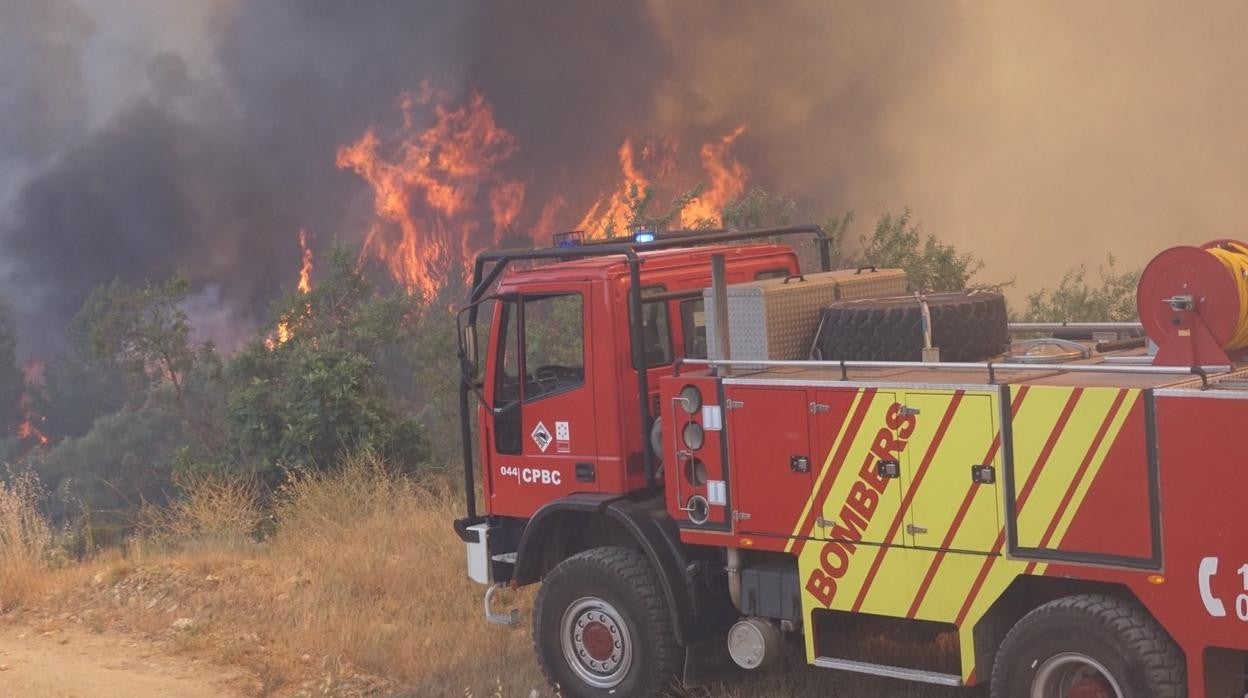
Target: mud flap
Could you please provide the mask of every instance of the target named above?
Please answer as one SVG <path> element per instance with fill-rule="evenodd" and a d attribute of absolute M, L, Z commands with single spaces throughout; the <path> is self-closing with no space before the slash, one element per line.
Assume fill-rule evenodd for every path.
<path fill-rule="evenodd" d="M 682 683 L 685 688 L 694 688 L 729 679 L 744 672 L 731 658 L 728 651 L 726 634 L 713 636 L 699 641 L 686 647 L 686 656 Z"/>

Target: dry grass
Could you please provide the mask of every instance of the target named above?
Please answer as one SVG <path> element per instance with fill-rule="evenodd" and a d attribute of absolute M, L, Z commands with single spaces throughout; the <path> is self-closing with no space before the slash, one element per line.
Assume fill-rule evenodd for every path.
<path fill-rule="evenodd" d="M 0 611 L 9 610 L 42 590 L 48 581 L 51 557 L 51 531 L 38 510 L 40 491 L 39 482 L 33 473 L 26 472 L 15 476 L 7 483 L 0 481 Z"/>
<path fill-rule="evenodd" d="M 275 506 L 276 530 L 263 544 L 238 544 L 259 522 L 254 490 L 246 481 L 206 480 L 190 490 L 185 502 L 155 519 L 148 533 L 161 544 L 102 559 L 64 576 L 43 610 L 47 617 L 70 617 L 92 629 L 118 629 L 167 641 L 173 648 L 245 668 L 256 680 L 249 690 L 258 695 L 381 695 L 508 697 L 553 696 L 536 667 L 527 624 L 507 629 L 487 625 L 482 618 L 481 589 L 466 579 L 462 546 L 449 527 L 462 502 L 440 483 L 417 483 L 390 473 L 372 457 L 351 458 L 335 473 L 298 475 L 280 494 Z M 844 676 L 805 667 L 796 656 L 786 670 L 685 694 L 694 698 L 780 696 L 930 697 L 956 694 Z M 528 613 L 533 593 L 527 590 L 499 599 Z M 28 577 L 39 577 L 38 545 L 27 555 Z M 176 534 L 191 544 L 170 546 Z"/>
<path fill-rule="evenodd" d="M 138 538 L 147 546 L 165 546 L 178 549 L 207 548 L 227 549 L 250 547 L 265 516 L 260 507 L 260 488 L 253 479 L 236 475 L 219 475 L 194 474 L 182 477 L 177 483 L 184 496 L 167 506 L 148 505 L 141 510 L 138 519 Z"/>

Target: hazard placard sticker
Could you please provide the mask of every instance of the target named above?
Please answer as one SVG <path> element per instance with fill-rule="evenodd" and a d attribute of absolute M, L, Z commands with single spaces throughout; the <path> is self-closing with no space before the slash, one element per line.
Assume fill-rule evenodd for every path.
<path fill-rule="evenodd" d="M 556 421 L 555 426 L 557 449 L 557 453 L 570 453 L 570 426 L 568 421 Z"/>
<path fill-rule="evenodd" d="M 543 422 L 539 422 L 531 433 L 531 437 L 543 454 L 545 453 L 554 439 Z"/>

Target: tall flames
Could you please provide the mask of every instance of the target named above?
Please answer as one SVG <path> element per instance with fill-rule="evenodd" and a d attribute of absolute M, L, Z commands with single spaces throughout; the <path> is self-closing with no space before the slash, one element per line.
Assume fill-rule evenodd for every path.
<path fill-rule="evenodd" d="M 308 243 L 308 238 L 306 230 L 300 230 L 298 240 L 301 253 L 301 262 L 297 287 L 298 292 L 305 295 L 312 291 L 312 284 L 311 277 L 314 270 L 314 254 Z M 293 335 L 290 316 L 285 316 L 279 319 L 274 334 L 265 339 L 265 345 L 270 351 L 289 341 Z M 306 312 L 311 313 L 311 305 L 307 304 L 304 308 Z"/>
<path fill-rule="evenodd" d="M 297 288 L 300 293 L 305 294 L 310 293 L 312 289 L 311 280 L 311 276 L 314 266 L 314 258 L 313 253 L 308 244 L 306 229 L 299 232 L 299 243 L 301 251 L 301 266 Z"/>
<path fill-rule="evenodd" d="M 543 245 L 550 234 L 577 220 L 576 227 L 590 237 L 628 234 L 638 201 L 659 191 L 691 187 L 701 180 L 699 192 L 676 217 L 682 227 L 713 227 L 719 225 L 722 207 L 742 194 L 750 172 L 730 152 L 745 130 L 744 125 L 700 148 L 700 178 L 681 177 L 678 141 L 672 137 L 639 143 L 627 137 L 618 149 L 619 183 L 580 207 L 560 194 L 540 203 L 531 201 L 526 181 L 504 173 L 509 161 L 521 150 L 514 135 L 497 122 L 492 107 L 482 94 L 474 91 L 458 104 L 447 94 L 426 84 L 416 93 L 401 95 L 398 104 L 402 123 L 385 136 L 378 128 L 369 128 L 358 140 L 338 148 L 336 166 L 355 172 L 370 185 L 373 197 L 373 220 L 366 235 L 362 258 L 380 260 L 399 285 L 434 299 L 451 278 L 466 278 L 475 254 L 498 246 L 505 234 L 524 234 Z M 563 217 L 567 210 L 585 210 L 580 219 Z"/>
<path fill-rule="evenodd" d="M 44 388 L 46 364 L 42 361 L 37 360 L 27 363 L 23 368 L 25 388 L 21 398 L 20 404 L 23 420 L 17 427 L 16 434 L 19 441 L 26 445 L 37 447 L 49 445 L 49 438 L 41 431 L 40 426 L 43 420 L 43 416 L 36 413 L 34 406 L 34 393 Z"/>
<path fill-rule="evenodd" d="M 363 254 L 383 260 L 397 282 L 432 299 L 450 274 L 462 273 L 476 251 L 496 243 L 504 232 L 511 228 L 524 205 L 525 182 L 499 175 L 497 166 L 511 157 L 518 147 L 512 134 L 496 124 L 492 109 L 480 93 L 472 93 L 464 104 L 451 108 L 445 95 L 425 85 L 418 95 L 406 94 L 400 100 L 403 123 L 396 133 L 383 141 L 376 129 L 370 129 L 357 141 L 338 149 L 337 166 L 355 171 L 372 186 L 376 221 L 367 234 Z M 416 108 L 433 108 L 434 124 L 426 128 L 417 127 Z M 485 225 L 479 212 L 483 195 L 489 212 L 489 225 Z"/>

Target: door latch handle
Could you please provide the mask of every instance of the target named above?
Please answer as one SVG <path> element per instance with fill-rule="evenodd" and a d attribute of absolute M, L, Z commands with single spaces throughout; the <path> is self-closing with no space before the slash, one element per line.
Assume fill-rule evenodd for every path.
<path fill-rule="evenodd" d="M 926 528 L 912 524 L 908 524 L 906 527 L 906 532 L 912 535 L 926 534 L 929 531 Z"/>
<path fill-rule="evenodd" d="M 979 484 L 993 484 L 996 482 L 995 467 L 991 465 L 971 465 L 971 472 L 972 482 Z"/>

